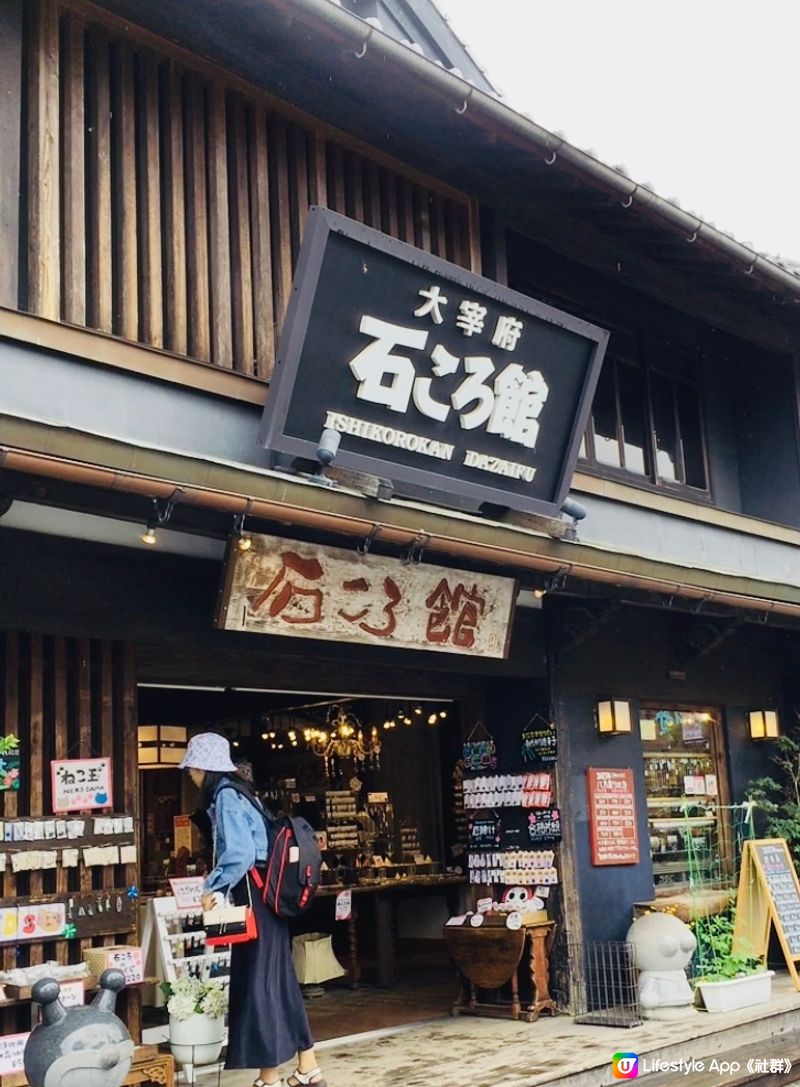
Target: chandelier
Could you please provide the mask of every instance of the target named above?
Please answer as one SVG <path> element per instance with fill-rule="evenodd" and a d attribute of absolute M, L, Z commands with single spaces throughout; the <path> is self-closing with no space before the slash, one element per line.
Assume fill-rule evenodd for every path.
<path fill-rule="evenodd" d="M 334 759 L 339 762 L 350 759 L 364 766 L 367 762 L 372 768 L 380 769 L 381 743 L 377 727 L 372 725 L 368 740 L 360 723 L 354 714 L 337 705 L 332 707 L 328 715 L 327 730 L 309 729 L 304 730 L 304 737 L 311 751 L 316 755 L 325 759 L 326 776 L 330 777 L 331 764 Z"/>

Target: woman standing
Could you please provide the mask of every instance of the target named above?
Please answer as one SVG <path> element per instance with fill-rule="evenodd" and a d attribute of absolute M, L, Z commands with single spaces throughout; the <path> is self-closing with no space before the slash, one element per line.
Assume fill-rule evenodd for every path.
<path fill-rule="evenodd" d="M 218 734 L 204 733 L 192 738 L 180 767 L 187 769 L 194 784 L 200 788 L 200 804 L 212 820 L 215 863 L 205 882 L 203 909 L 211 909 L 217 893 L 231 894 L 236 905 L 252 903 L 258 927 L 258 940 L 231 946 L 229 1034 L 225 1069 L 261 1067 L 253 1087 L 271 1087 L 282 1083 L 277 1068 L 297 1053 L 297 1067 L 287 1081 L 288 1087 L 325 1087 L 325 1081 L 317 1064 L 303 1000 L 293 966 L 287 922 L 277 917 L 265 904 L 249 873 L 253 866 L 265 873 L 268 845 L 266 826 L 258 801 L 247 782 L 240 777 L 232 761 L 228 741 Z"/>

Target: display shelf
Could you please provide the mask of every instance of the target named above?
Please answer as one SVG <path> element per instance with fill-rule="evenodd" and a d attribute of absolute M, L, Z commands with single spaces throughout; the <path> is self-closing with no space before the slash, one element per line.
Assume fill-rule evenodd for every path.
<path fill-rule="evenodd" d="M 711 750 L 706 747 L 699 747 L 693 751 L 656 751 L 644 749 L 642 753 L 644 758 L 681 759 L 711 759 Z"/>

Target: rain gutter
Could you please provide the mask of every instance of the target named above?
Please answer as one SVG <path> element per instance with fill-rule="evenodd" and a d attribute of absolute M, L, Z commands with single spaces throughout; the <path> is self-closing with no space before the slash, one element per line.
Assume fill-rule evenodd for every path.
<path fill-rule="evenodd" d="M 292 18 L 305 15 L 307 21 L 321 22 L 338 36 L 346 39 L 358 59 L 364 58 L 373 46 L 390 61 L 406 69 L 413 77 L 443 98 L 458 115 L 473 111 L 490 124 L 504 128 L 539 148 L 547 165 L 554 165 L 559 160 L 573 172 L 590 180 L 613 196 L 617 196 L 625 209 L 636 206 L 684 237 L 688 244 L 699 242 L 728 259 L 743 273 L 768 280 L 773 286 L 791 292 L 800 302 L 800 279 L 769 259 L 689 213 L 545 129 L 499 100 L 425 58 L 330 0 L 266 0 L 270 5 Z"/>
<path fill-rule="evenodd" d="M 175 453 L 130 446 L 110 439 L 76 434 L 59 428 L 46 435 L 46 453 L 7 443 L 0 445 L 0 468 L 85 486 L 150 498 L 177 498 L 180 503 L 229 515 L 242 514 L 287 526 L 338 534 L 357 539 L 371 539 L 406 549 L 412 545 L 455 559 L 498 566 L 518 572 L 552 574 L 665 595 L 750 611 L 754 615 L 775 614 L 800 619 L 800 589 L 721 572 L 687 567 L 587 545 L 562 543 L 538 532 L 413 503 L 367 498 L 355 492 L 322 487 L 276 472 L 199 459 Z M 81 453 L 81 460 L 64 454 L 67 449 Z M 48 428 L 34 427 L 44 435 Z"/>

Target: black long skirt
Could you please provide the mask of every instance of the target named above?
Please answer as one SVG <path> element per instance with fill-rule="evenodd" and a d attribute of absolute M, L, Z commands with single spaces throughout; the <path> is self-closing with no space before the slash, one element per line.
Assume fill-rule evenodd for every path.
<path fill-rule="evenodd" d="M 298 1051 L 312 1048 L 313 1042 L 303 1000 L 292 961 L 288 923 L 275 915 L 263 902 L 259 890 L 250 882 L 251 894 L 258 927 L 258 940 L 232 946 L 230 984 L 229 1035 L 225 1068 L 230 1069 L 276 1067 L 291 1059 Z M 239 905 L 247 902 L 247 885 L 243 880 L 234 890 L 233 900 Z"/>

